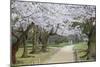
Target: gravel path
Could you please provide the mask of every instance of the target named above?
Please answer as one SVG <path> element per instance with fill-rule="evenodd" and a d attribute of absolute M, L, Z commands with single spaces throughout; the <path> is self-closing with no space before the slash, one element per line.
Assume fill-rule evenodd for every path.
<path fill-rule="evenodd" d="M 70 62 L 74 62 L 75 61 L 74 58 L 73 47 L 75 46 L 71 45 L 69 46 L 62 47 L 57 53 L 56 53 L 44 62 L 45 63 L 57 63 Z"/>

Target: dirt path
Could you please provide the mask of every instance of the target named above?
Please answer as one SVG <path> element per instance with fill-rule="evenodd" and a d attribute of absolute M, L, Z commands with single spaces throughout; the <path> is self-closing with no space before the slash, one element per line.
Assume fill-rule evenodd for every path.
<path fill-rule="evenodd" d="M 73 49 L 73 45 L 69 45 L 71 46 L 67 46 L 63 47 L 56 53 L 44 62 L 45 63 L 55 63 L 68 62 L 74 62 L 74 58 Z"/>

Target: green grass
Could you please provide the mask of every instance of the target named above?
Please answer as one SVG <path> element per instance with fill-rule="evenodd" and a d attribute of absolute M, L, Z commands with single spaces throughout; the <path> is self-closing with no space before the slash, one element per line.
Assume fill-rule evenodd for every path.
<path fill-rule="evenodd" d="M 28 42 L 27 46 L 28 54 L 27 53 L 28 57 L 24 58 L 21 58 L 22 54 L 24 49 L 23 48 L 19 48 L 19 49 L 16 55 L 17 59 L 17 64 L 15 64 L 15 66 L 24 65 L 37 64 L 45 64 L 44 61 L 48 59 L 51 55 L 55 54 L 60 48 L 60 47 L 64 47 L 64 46 L 68 45 L 68 44 L 64 42 L 65 43 L 56 44 L 52 44 L 48 45 L 48 46 L 47 50 L 48 48 L 47 52 L 42 52 L 31 54 L 30 53 L 32 49 L 32 44 L 29 44 Z M 35 56 L 35 57 L 34 58 L 34 56 Z"/>
<path fill-rule="evenodd" d="M 87 43 L 85 42 L 80 42 L 82 43 L 75 44 L 75 45 L 74 49 L 81 50 L 79 49 L 84 50 L 88 49 Z"/>
<path fill-rule="evenodd" d="M 15 66 L 24 65 L 37 64 L 47 64 L 43 62 L 48 59 L 48 58 L 59 50 L 58 48 L 54 47 L 48 47 L 48 48 L 47 52 L 42 52 L 31 54 L 30 55 L 31 49 L 32 48 L 28 47 L 28 55 L 27 53 L 28 57 L 22 58 L 21 56 L 23 52 L 23 48 L 20 48 L 17 53 L 16 55 L 17 63 L 16 65 L 15 63 Z"/>
<path fill-rule="evenodd" d="M 47 46 L 52 47 L 63 47 L 68 45 L 68 43 L 64 42 L 65 43 L 55 44 L 50 44 Z"/>
<path fill-rule="evenodd" d="M 74 49 L 76 51 L 77 57 L 77 61 L 86 61 L 87 56 L 83 58 L 80 58 L 85 55 L 86 55 L 87 52 L 85 51 L 89 48 L 88 47 L 86 42 L 80 42 L 82 43 L 75 44 Z"/>

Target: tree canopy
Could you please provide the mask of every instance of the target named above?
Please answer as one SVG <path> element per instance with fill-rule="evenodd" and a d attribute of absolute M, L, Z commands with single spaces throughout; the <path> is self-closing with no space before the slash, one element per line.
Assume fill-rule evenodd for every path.
<path fill-rule="evenodd" d="M 15 24 L 14 23 L 14 28 L 17 29 L 21 27 L 25 30 L 29 24 L 33 22 L 34 23 L 39 26 L 47 30 L 48 31 L 49 31 L 53 28 L 55 29 L 53 30 L 55 33 L 57 26 L 58 23 L 59 25 L 58 29 L 56 33 L 59 35 L 66 36 L 74 34 L 80 34 L 81 32 L 79 27 L 77 25 L 73 30 L 72 25 L 75 22 L 83 23 L 85 20 L 90 18 L 91 17 L 95 17 L 95 11 L 96 7 L 92 5 L 77 5 L 61 4 L 46 3 L 30 2 L 26 2 L 16 1 L 12 1 L 11 7 L 12 11 L 12 15 L 11 13 L 12 18 L 11 18 L 12 20 Z M 16 20 L 16 23 L 15 22 Z"/>

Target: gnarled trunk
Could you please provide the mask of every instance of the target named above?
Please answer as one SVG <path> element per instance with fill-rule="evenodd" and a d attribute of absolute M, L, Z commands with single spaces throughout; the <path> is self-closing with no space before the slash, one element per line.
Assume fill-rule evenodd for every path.
<path fill-rule="evenodd" d="M 11 32 L 12 35 L 16 37 L 17 41 L 15 43 L 11 45 L 11 50 L 12 48 L 11 53 L 11 62 L 12 64 L 16 64 L 16 53 L 18 50 L 21 40 L 23 40 L 23 38 L 29 30 L 33 27 L 34 23 L 31 23 L 27 28 L 26 30 L 22 32 L 22 33 L 18 38 L 18 36 L 13 33 L 15 32 Z"/>
<path fill-rule="evenodd" d="M 24 49 L 22 57 L 27 57 L 27 52 L 26 41 L 25 43 L 26 39 L 24 36 L 22 43 L 23 41 L 23 47 Z"/>
<path fill-rule="evenodd" d="M 43 32 L 41 36 L 41 38 L 42 46 L 41 51 L 46 52 L 47 50 L 47 45 L 49 34 L 48 32 Z"/>
<path fill-rule="evenodd" d="M 95 25 L 91 30 L 90 34 L 88 36 L 88 40 L 89 38 L 88 43 L 88 52 L 87 59 L 89 60 L 93 59 L 94 61 L 96 57 L 96 31 L 95 33 L 96 29 L 95 31 Z"/>
<path fill-rule="evenodd" d="M 47 44 L 43 44 L 42 47 L 41 51 L 44 52 L 48 51 L 47 50 Z"/>
<path fill-rule="evenodd" d="M 37 44 L 38 40 L 38 36 L 40 36 L 36 34 L 40 34 L 38 32 L 38 28 L 39 27 L 35 26 L 34 26 L 33 31 L 32 35 L 33 33 L 32 40 L 32 51 L 29 53 L 35 53 L 36 51 L 36 46 L 38 43 Z"/>
<path fill-rule="evenodd" d="M 19 45 L 19 41 L 18 41 L 12 45 L 12 49 L 11 56 L 12 54 L 11 61 L 12 59 L 11 63 L 13 64 L 16 64 L 16 52 L 18 51 Z"/>
<path fill-rule="evenodd" d="M 32 41 L 32 51 L 29 53 L 35 53 L 36 51 L 36 47 L 35 49 L 36 43 L 35 35 L 34 34 Z"/>

